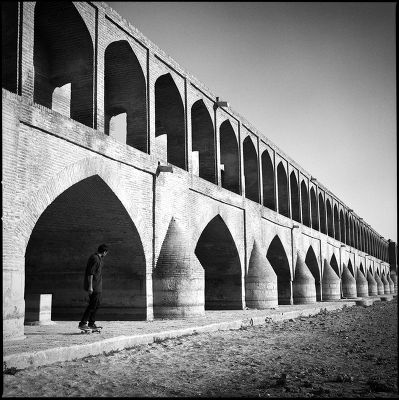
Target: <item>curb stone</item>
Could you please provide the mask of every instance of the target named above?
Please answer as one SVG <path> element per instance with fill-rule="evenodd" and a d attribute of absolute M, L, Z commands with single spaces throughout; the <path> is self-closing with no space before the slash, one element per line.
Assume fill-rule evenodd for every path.
<path fill-rule="evenodd" d="M 141 345 L 155 343 L 165 340 L 185 336 L 227 330 L 237 330 L 243 327 L 257 326 L 266 324 L 271 322 L 275 322 L 314 315 L 327 311 L 339 310 L 345 307 L 355 306 L 355 302 L 343 302 L 335 305 L 325 304 L 313 307 L 306 310 L 293 310 L 281 312 L 277 309 L 273 310 L 273 314 L 262 317 L 256 317 L 217 323 L 180 329 L 168 330 L 161 332 L 128 336 L 119 336 L 98 341 L 93 343 L 74 345 L 67 347 L 59 347 L 32 352 L 27 352 L 14 354 L 3 357 L 3 373 L 8 370 L 18 370 L 52 364 L 57 362 L 70 361 L 87 357 L 119 351 Z"/>

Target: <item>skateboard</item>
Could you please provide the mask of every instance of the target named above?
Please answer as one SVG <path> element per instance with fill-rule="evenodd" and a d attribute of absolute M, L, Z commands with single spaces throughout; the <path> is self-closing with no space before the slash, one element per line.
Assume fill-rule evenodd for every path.
<path fill-rule="evenodd" d="M 81 333 L 89 334 L 94 333 L 101 333 L 102 327 L 99 327 L 95 328 L 79 328 L 81 331 Z"/>

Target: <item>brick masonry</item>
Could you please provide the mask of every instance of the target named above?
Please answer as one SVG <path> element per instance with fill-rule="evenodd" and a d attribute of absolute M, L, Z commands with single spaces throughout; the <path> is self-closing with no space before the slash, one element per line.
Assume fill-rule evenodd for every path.
<path fill-rule="evenodd" d="M 5 339 L 24 337 L 25 295 L 32 292 L 53 293 L 53 305 L 60 318 L 79 319 L 85 299 L 81 289 L 81 276 L 88 256 L 104 240 L 113 248 L 108 257 L 108 293 L 104 298 L 103 318 L 152 319 L 154 315 L 153 298 L 153 276 L 164 241 L 172 221 L 184 232 L 186 249 L 175 254 L 173 245 L 168 246 L 168 263 L 179 253 L 196 263 L 196 249 L 201 248 L 215 254 L 215 264 L 206 261 L 204 306 L 223 306 L 216 299 L 227 292 L 206 293 L 213 287 L 227 285 L 227 291 L 235 291 L 234 307 L 245 308 L 245 280 L 254 242 L 263 256 L 269 255 L 277 275 L 284 276 L 288 299 L 293 302 L 292 286 L 298 254 L 304 261 L 311 248 L 321 277 L 324 261 L 336 260 L 340 274 L 350 260 L 355 277 L 361 270 L 382 276 L 389 274 L 396 279 L 396 260 L 388 255 L 388 243 L 338 198 L 232 109 L 217 107 L 215 95 L 103 2 L 62 3 L 52 8 L 62 23 L 63 6 L 69 18 L 65 26 L 51 29 L 64 29 L 73 44 L 84 31 L 85 45 L 93 49 L 92 113 L 82 119 L 79 112 L 78 83 L 56 90 L 52 109 L 40 103 L 38 79 L 35 86 L 35 37 L 38 21 L 46 21 L 46 7 L 37 8 L 35 2 L 23 2 L 1 9 L 18 28 L 14 46 L 7 41 L 7 74 L 3 77 L 2 104 L 3 188 L 3 331 Z M 126 75 L 127 86 L 145 88 L 128 108 L 126 97 L 120 103 L 114 97 L 112 103 L 118 113 L 118 104 L 122 104 L 121 113 L 136 110 L 146 110 L 146 124 L 140 123 L 140 140 L 129 139 L 130 145 L 121 142 L 107 131 L 106 122 L 105 57 L 107 46 L 119 40 L 131 47 L 129 59 L 143 74 Z M 191 152 L 201 159 L 201 148 L 194 149 L 192 134 L 192 108 L 201 99 L 201 110 L 210 113 L 206 123 L 212 122 L 213 143 L 197 137 L 195 145 L 206 143 L 203 154 L 206 158 L 205 175 L 214 177 L 215 183 L 200 177 Z M 52 34 L 49 47 L 42 47 L 40 63 L 48 63 L 49 81 L 55 83 L 64 72 L 50 55 L 57 54 L 57 36 Z M 239 160 L 233 167 L 237 172 L 238 193 L 223 188 L 220 165 L 222 158 Z M 180 97 L 173 109 L 184 119 L 169 119 L 168 101 L 156 101 L 156 82 L 174 82 L 163 87 L 163 99 Z M 156 141 L 157 118 L 160 114 L 167 131 L 167 141 Z M 85 64 L 65 65 L 83 76 L 82 84 L 88 84 Z M 167 165 L 168 161 L 177 160 L 179 167 L 172 165 L 173 172 L 159 172 L 158 164 Z M 221 132 L 227 125 L 232 133 L 226 146 L 220 140 Z M 265 150 L 270 158 L 269 173 L 262 165 Z M 276 210 L 265 207 L 267 198 L 275 200 Z M 183 135 L 173 135 L 173 124 L 178 124 Z M 322 224 L 327 219 L 330 235 L 324 234 Z M 280 244 L 268 253 L 270 245 L 277 237 Z M 196 308 L 185 296 L 183 307 Z M 230 265 L 224 265 L 220 254 L 226 254 Z M 128 125 L 129 135 L 134 135 L 134 125 Z M 309 222 L 302 218 L 304 209 L 309 215 Z M 293 205 L 299 207 L 298 214 L 292 214 Z M 200 125 L 203 116 L 196 114 Z M 167 74 L 169 79 L 157 80 Z M 137 108 L 137 101 L 145 102 Z M 68 57 L 61 61 L 68 64 Z"/>

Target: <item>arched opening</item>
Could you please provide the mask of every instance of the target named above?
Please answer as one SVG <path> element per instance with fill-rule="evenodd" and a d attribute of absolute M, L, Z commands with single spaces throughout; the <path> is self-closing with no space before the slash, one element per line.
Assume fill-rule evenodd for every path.
<path fill-rule="evenodd" d="M 258 169 L 258 162 L 257 153 L 250 137 L 248 136 L 243 143 L 244 170 L 245 182 L 245 195 L 247 198 L 256 202 L 259 202 L 259 192 Z"/>
<path fill-rule="evenodd" d="M 239 161 L 238 144 L 235 133 L 231 125 L 230 121 L 226 120 L 220 125 L 220 152 L 222 168 L 221 172 L 222 182 L 222 187 L 238 194 L 240 194 L 239 176 Z"/>
<path fill-rule="evenodd" d="M 353 226 L 352 219 L 353 218 L 349 217 L 349 245 L 352 246 L 353 246 L 354 239 L 353 236 Z"/>
<path fill-rule="evenodd" d="M 93 92 L 93 46 L 90 34 L 84 22 L 72 2 L 37 2 L 35 7 L 34 26 L 34 69 L 35 73 L 34 86 L 34 101 L 46 107 L 55 109 L 75 120 L 90 127 L 93 127 L 93 109 L 94 105 Z M 59 91 L 60 87 L 66 90 Z"/>
<path fill-rule="evenodd" d="M 109 44 L 105 51 L 104 93 L 105 117 L 105 133 L 109 135 L 115 134 L 116 138 L 121 141 L 144 152 L 148 152 L 147 139 L 147 131 L 146 82 L 142 69 L 138 60 L 131 47 L 127 41 L 123 40 Z M 110 131 L 110 122 L 112 117 L 126 113 L 126 128 L 122 130 L 118 127 L 113 131 L 112 126 Z"/>
<path fill-rule="evenodd" d="M 195 254 L 203 267 L 205 271 L 205 310 L 224 309 L 242 309 L 242 291 L 241 266 L 238 252 L 232 236 L 223 219 L 218 215 L 210 221 L 203 231 L 199 239 L 195 250 Z"/>
<path fill-rule="evenodd" d="M 319 227 L 318 212 L 317 200 L 313 186 L 310 190 L 311 210 L 312 228 L 316 230 L 319 230 Z"/>
<path fill-rule="evenodd" d="M 354 246 L 357 250 L 357 244 L 358 240 L 357 235 L 357 223 L 355 219 L 353 221 L 353 248 Z"/>
<path fill-rule="evenodd" d="M 353 265 L 352 267 L 352 264 L 350 259 L 348 262 L 348 268 L 351 273 L 353 277 L 355 277 Z"/>
<path fill-rule="evenodd" d="M 288 189 L 288 182 L 286 170 L 281 161 L 277 168 L 277 175 L 278 197 L 278 212 L 284 216 L 289 217 L 289 212 Z"/>
<path fill-rule="evenodd" d="M 278 296 L 278 304 L 291 304 L 292 294 L 292 289 L 290 268 L 287 256 L 283 246 L 277 234 L 272 241 L 270 245 L 267 253 L 267 257 L 277 276 Z"/>
<path fill-rule="evenodd" d="M 345 243 L 345 224 L 343 212 L 341 209 L 339 214 L 340 228 L 340 241 L 343 243 Z"/>
<path fill-rule="evenodd" d="M 326 228 L 326 217 L 324 201 L 322 194 L 320 192 L 319 197 L 319 206 L 320 224 L 320 231 L 325 234 L 327 233 Z"/>
<path fill-rule="evenodd" d="M 164 147 L 162 150 L 164 152 L 166 147 L 167 158 L 167 162 L 186 170 L 185 127 L 184 107 L 180 93 L 170 73 L 168 73 L 159 77 L 155 83 L 155 134 L 157 143 L 157 147 Z M 161 150 L 157 148 L 157 151 Z"/>
<path fill-rule="evenodd" d="M 274 168 L 268 151 L 266 149 L 262 154 L 262 172 L 263 194 L 263 205 L 268 208 L 272 210 L 276 211 L 275 192 L 274 186 L 275 186 L 274 172 Z"/>
<path fill-rule="evenodd" d="M 362 263 L 360 263 L 360 267 L 359 268 L 360 270 L 363 274 L 364 275 L 366 276 L 366 274 Z"/>
<path fill-rule="evenodd" d="M 292 219 L 293 219 L 298 222 L 301 222 L 300 213 L 300 207 L 299 194 L 297 180 L 295 174 L 293 170 L 290 175 L 291 200 L 291 205 Z"/>
<path fill-rule="evenodd" d="M 308 250 L 306 255 L 305 262 L 307 266 L 311 272 L 315 280 L 316 290 L 316 299 L 317 301 L 321 301 L 321 276 L 319 264 L 317 260 L 317 258 L 313 249 L 311 245 Z"/>
<path fill-rule="evenodd" d="M 345 243 L 348 245 L 350 245 L 350 237 L 349 220 L 348 215 L 349 214 L 345 213 L 345 227 L 346 231 L 345 238 Z"/>
<path fill-rule="evenodd" d="M 18 19 L 18 2 L 4 1 L 1 4 L 2 37 L 2 87 L 12 92 L 17 93 L 18 65 L 18 30 L 19 26 Z"/>
<path fill-rule="evenodd" d="M 87 294 L 83 289 L 83 278 L 89 256 L 97 250 L 99 244 L 106 243 L 110 250 L 104 261 L 103 276 L 103 293 L 101 305 L 97 315 L 97 320 L 133 320 L 146 318 L 146 265 L 144 252 L 141 240 L 136 228 L 123 205 L 113 192 L 97 174 L 75 184 L 61 194 L 47 207 L 38 220 L 32 232 L 26 249 L 25 260 L 26 285 L 25 290 L 26 309 L 32 311 L 33 304 L 31 298 L 38 294 L 52 294 L 52 320 L 74 320 L 78 321 L 87 305 L 86 300 Z"/>
<path fill-rule="evenodd" d="M 337 206 L 335 203 L 334 208 L 334 235 L 336 240 L 340 240 L 340 231 L 339 220 L 339 216 Z"/>
<path fill-rule="evenodd" d="M 331 205 L 329 200 L 328 198 L 326 202 L 327 214 L 327 219 L 328 235 L 333 238 L 335 238 L 334 237 L 333 218 Z"/>
<path fill-rule="evenodd" d="M 302 211 L 302 223 L 307 226 L 310 227 L 310 215 L 309 210 L 310 212 L 309 204 L 309 200 L 308 189 L 306 184 L 304 180 L 301 183 L 301 191 Z"/>
<path fill-rule="evenodd" d="M 203 101 L 204 100 L 198 100 L 193 105 L 191 109 L 192 135 L 192 151 L 197 153 L 196 159 L 193 154 L 193 172 L 202 178 L 212 183 L 216 183 L 215 166 L 215 151 L 214 128 L 213 123 L 208 110 Z"/>
<path fill-rule="evenodd" d="M 330 261 L 330 264 L 333 269 L 340 278 L 340 273 L 339 268 L 335 255 L 333 254 Z"/>

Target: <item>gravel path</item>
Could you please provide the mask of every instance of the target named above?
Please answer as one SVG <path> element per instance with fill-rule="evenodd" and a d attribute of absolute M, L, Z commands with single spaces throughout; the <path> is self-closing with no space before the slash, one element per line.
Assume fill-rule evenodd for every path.
<path fill-rule="evenodd" d="M 20 371 L 9 370 L 3 377 L 3 397 L 75 397 L 79 396 L 136 397 L 178 397 L 182 396 L 227 397 L 376 397 L 399 398 L 397 386 L 397 299 L 390 302 L 378 302 L 369 307 L 352 307 L 307 317 L 237 330 L 215 332 L 167 340 L 149 345 L 144 345 L 112 354 L 102 355 Z"/>

